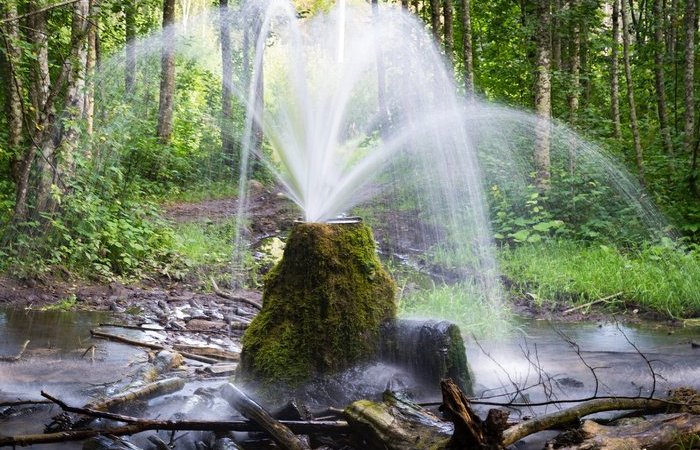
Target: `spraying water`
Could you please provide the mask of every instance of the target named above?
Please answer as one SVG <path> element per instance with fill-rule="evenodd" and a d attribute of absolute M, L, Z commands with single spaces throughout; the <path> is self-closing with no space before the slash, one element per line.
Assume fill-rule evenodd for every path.
<path fill-rule="evenodd" d="M 498 311 L 500 294 L 486 199 L 496 189 L 513 203 L 519 201 L 531 183 L 536 122 L 534 115 L 480 101 L 464 102 L 454 82 L 454 72 L 420 21 L 402 9 L 386 6 L 374 12 L 368 7 L 346 6 L 342 0 L 330 12 L 301 20 L 291 4 L 282 0 L 248 2 L 222 19 L 216 10 L 188 20 L 188 34 L 178 24 L 176 48 L 182 65 L 205 71 L 216 85 L 221 72 L 217 32 L 220 20 L 231 21 L 236 69 L 231 88 L 239 98 L 241 128 L 225 123 L 240 144 L 237 169 L 241 175 L 236 247 L 244 248 L 248 181 L 253 170 L 262 165 L 270 171 L 306 221 L 327 221 L 346 214 L 359 214 L 378 231 L 382 250 L 420 255 L 425 264 L 440 265 L 442 277 L 450 281 L 471 280 Z M 576 183 L 567 184 L 567 210 L 573 218 L 591 214 L 592 205 L 602 209 L 601 195 L 611 200 L 606 219 L 612 220 L 624 210 L 626 224 L 633 222 L 654 234 L 666 226 L 635 180 L 599 148 L 553 122 L 550 135 L 553 175 L 575 170 Z M 157 86 L 158 36 L 137 43 L 143 77 Z M 122 133 L 125 123 L 142 119 L 118 107 L 113 114 L 105 113 L 105 124 Z M 106 63 L 103 84 L 121 84 L 120 57 Z M 204 129 L 216 130 L 216 118 L 204 111 L 188 111 Z M 265 144 L 258 149 L 256 126 L 263 130 Z M 589 194 L 602 185 L 607 189 L 596 199 Z M 119 89 L 104 88 L 102 92 L 122 95 Z M 260 93 L 264 92 L 264 108 L 260 108 Z"/>

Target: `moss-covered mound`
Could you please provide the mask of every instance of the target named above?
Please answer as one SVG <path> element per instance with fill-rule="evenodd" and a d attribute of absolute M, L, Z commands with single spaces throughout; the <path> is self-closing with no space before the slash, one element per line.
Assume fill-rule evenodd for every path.
<path fill-rule="evenodd" d="M 242 337 L 243 348 L 238 376 L 241 381 L 267 384 L 280 383 L 292 386 L 318 375 L 331 373 L 347 368 L 376 354 L 378 347 L 380 323 L 396 316 L 395 285 L 378 260 L 371 231 L 363 223 L 337 224 L 304 223 L 295 225 L 288 239 L 282 260 L 267 276 L 263 298 L 263 308 Z"/>

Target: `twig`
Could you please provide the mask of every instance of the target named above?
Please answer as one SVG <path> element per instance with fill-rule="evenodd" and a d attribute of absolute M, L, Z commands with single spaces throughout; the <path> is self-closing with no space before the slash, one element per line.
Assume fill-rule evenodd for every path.
<path fill-rule="evenodd" d="M 584 304 L 573 307 L 566 310 L 561 313 L 565 315 L 575 311 L 583 308 L 592 306 L 599 303 L 606 302 L 614 298 L 621 296 L 623 293 L 622 291 L 611 295 L 591 301 Z"/>
<path fill-rule="evenodd" d="M 51 5 L 20 15 L 15 16 L 0 20 L 0 24 L 6 23 L 18 20 L 27 17 L 41 13 L 52 9 L 68 5 L 75 3 L 80 0 L 68 0 L 63 2 Z"/>
<path fill-rule="evenodd" d="M 223 298 L 240 302 L 245 303 L 258 309 L 258 310 L 262 309 L 262 304 L 254 300 L 250 299 L 240 296 L 236 296 L 232 294 L 220 290 L 218 286 L 213 277 L 210 277 L 210 281 L 212 285 L 212 288 L 215 294 Z"/>
<path fill-rule="evenodd" d="M 15 362 L 19 361 L 27 347 L 30 342 L 30 340 L 26 340 L 22 346 L 19 352 L 14 356 L 0 356 L 0 361 L 3 362 Z"/>

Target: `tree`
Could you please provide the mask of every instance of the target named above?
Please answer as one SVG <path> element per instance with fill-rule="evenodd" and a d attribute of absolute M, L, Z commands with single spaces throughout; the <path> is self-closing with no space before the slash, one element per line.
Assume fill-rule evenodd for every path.
<path fill-rule="evenodd" d="M 686 5 L 684 21 L 685 31 L 684 80 L 684 103 L 685 107 L 684 118 L 684 151 L 688 154 L 693 153 L 695 107 L 694 94 L 694 76 L 695 60 L 694 56 L 695 48 L 694 37 L 695 39 L 696 15 L 695 0 L 686 0 Z"/>
<path fill-rule="evenodd" d="M 640 181 L 644 184 L 644 167 L 642 150 L 637 119 L 634 92 L 634 88 L 631 69 L 630 58 L 630 40 L 629 36 L 630 32 L 628 24 L 628 11 L 626 5 L 625 0 L 621 0 L 621 6 L 620 11 L 622 23 L 623 59 L 627 89 L 627 95 L 629 107 L 630 121 L 630 126 L 632 131 L 635 154 L 635 159 L 638 171 Z"/>
<path fill-rule="evenodd" d="M 613 137 L 617 139 L 621 138 L 620 102 L 619 85 L 619 64 L 618 49 L 620 40 L 619 21 L 619 0 L 612 0 L 612 14 L 611 18 L 612 24 L 612 39 L 610 61 L 610 78 L 611 82 L 610 86 L 611 94 L 611 112 L 613 127 Z"/>
<path fill-rule="evenodd" d="M 29 173 L 31 166 L 31 160 L 21 149 L 23 141 L 23 106 L 22 102 L 23 80 L 18 75 L 18 66 L 21 56 L 21 50 L 19 46 L 20 37 L 18 21 L 14 19 L 18 14 L 16 1 L 10 0 L 5 4 L 2 17 L 7 21 L 2 34 L 3 48 L 1 52 L 5 93 L 5 105 L 8 130 L 7 147 L 14 155 L 11 165 L 11 172 L 16 186 L 15 217 L 26 217 L 26 201 Z"/>
<path fill-rule="evenodd" d="M 231 121 L 233 101 L 233 58 L 231 46 L 231 39 L 230 22 L 228 0 L 220 0 L 220 31 L 222 66 L 222 120 L 221 129 L 222 151 L 227 163 L 233 166 L 235 164 L 233 136 L 231 130 L 232 125 Z"/>
<path fill-rule="evenodd" d="M 126 42 L 125 49 L 125 89 L 127 97 L 133 95 L 135 89 L 136 69 L 137 64 L 136 57 L 136 48 L 135 44 L 136 34 L 136 24 L 137 2 L 127 1 L 124 5 L 125 37 Z"/>
<path fill-rule="evenodd" d="M 156 134 L 160 141 L 165 144 L 169 143 L 172 134 L 173 116 L 173 100 L 175 84 L 175 63 L 174 44 L 175 34 L 172 25 L 175 19 L 175 0 L 163 0 L 163 22 L 161 61 L 161 72 L 158 121 Z"/>
<path fill-rule="evenodd" d="M 551 16 L 549 0 L 536 0 L 536 29 L 535 33 L 536 51 L 536 62 L 534 96 L 535 110 L 537 117 L 534 157 L 536 174 L 535 179 L 535 184 L 539 190 L 548 190 L 550 181 L 550 129 L 551 107 L 551 39 L 550 32 Z"/>
<path fill-rule="evenodd" d="M 569 61 L 569 65 L 570 83 L 568 91 L 569 122 L 572 126 L 576 125 L 578 111 L 579 107 L 580 87 L 580 73 L 581 51 L 581 37 L 580 4 L 580 0 L 571 0 L 570 6 L 572 13 L 572 25 L 570 38 Z"/>
<path fill-rule="evenodd" d="M 440 41 L 440 0 L 429 0 L 430 8 L 430 21 L 432 32 L 438 44 Z"/>
<path fill-rule="evenodd" d="M 464 81 L 467 98 L 473 97 L 474 93 L 474 83 L 472 35 L 471 19 L 470 4 L 470 0 L 461 0 L 459 12 L 460 14 L 462 29 L 462 54 L 464 65 Z"/>
<path fill-rule="evenodd" d="M 445 54 L 449 61 L 452 61 L 453 57 L 454 44 L 453 27 L 453 20 L 454 10 L 452 0 L 443 0 L 443 24 L 444 44 Z"/>
<path fill-rule="evenodd" d="M 672 163 L 673 152 L 673 148 L 668 120 L 666 101 L 664 65 L 665 55 L 665 45 L 663 33 L 664 27 L 663 0 L 654 0 L 653 8 L 654 16 L 654 37 L 653 41 L 654 53 L 654 67 L 655 85 L 657 101 L 657 109 L 660 129 L 662 137 L 662 144 Z"/>

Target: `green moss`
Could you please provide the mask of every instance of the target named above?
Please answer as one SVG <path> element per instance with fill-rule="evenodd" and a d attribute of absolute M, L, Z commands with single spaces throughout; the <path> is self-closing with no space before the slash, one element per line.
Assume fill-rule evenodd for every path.
<path fill-rule="evenodd" d="M 265 384 L 278 383 L 294 385 L 318 375 L 336 372 L 374 355 L 377 350 L 380 324 L 385 320 L 396 316 L 395 285 L 381 265 L 375 251 L 371 230 L 362 223 L 344 224 L 305 223 L 296 225 L 289 237 L 283 258 L 270 272 L 266 280 L 263 298 L 263 308 L 244 335 L 239 377 L 243 381 L 257 381 Z"/>

